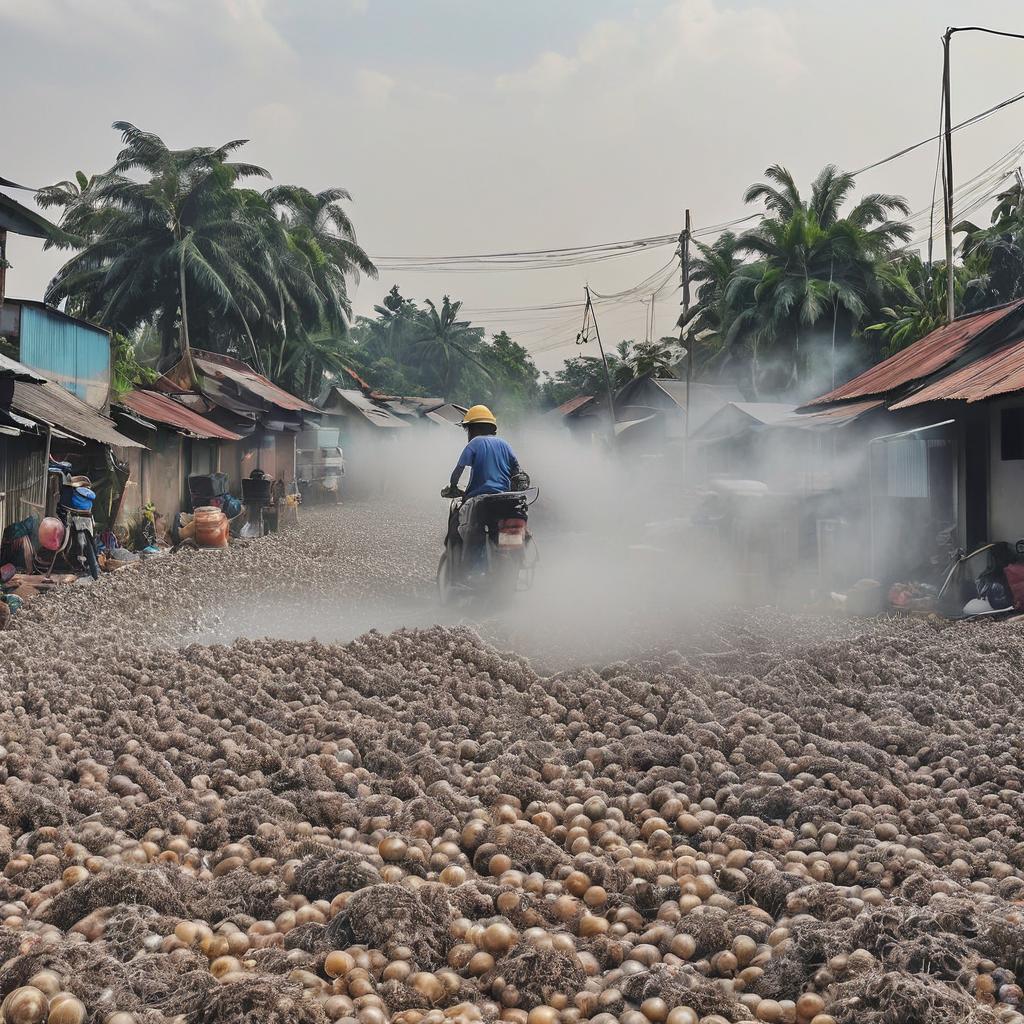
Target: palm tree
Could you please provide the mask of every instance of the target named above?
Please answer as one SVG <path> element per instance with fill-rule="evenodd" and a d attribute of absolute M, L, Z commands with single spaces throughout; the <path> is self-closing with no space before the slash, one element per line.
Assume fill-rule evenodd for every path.
<path fill-rule="evenodd" d="M 473 365 L 489 377 L 490 371 L 478 353 L 484 334 L 484 329 L 472 327 L 470 321 L 456 319 L 462 306 L 462 301 L 453 302 L 445 294 L 440 311 L 431 300 L 426 300 L 427 309 L 418 311 L 411 341 L 414 355 L 421 366 L 427 368 L 442 391 L 443 397 L 450 400 L 465 376 L 468 365 Z"/>
<path fill-rule="evenodd" d="M 38 205 L 45 209 L 60 208 L 63 237 L 47 240 L 43 248 L 82 248 L 101 228 L 105 208 L 97 201 L 97 191 L 103 177 L 96 175 L 90 176 L 81 171 L 77 171 L 73 180 L 66 180 L 38 190 L 35 197 Z"/>
<path fill-rule="evenodd" d="M 275 215 L 273 228 L 269 224 L 267 253 L 272 267 L 281 346 L 277 357 L 278 371 L 283 366 L 289 333 L 289 310 L 301 322 L 340 332 L 347 328 L 351 315 L 347 281 L 349 277 L 357 280 L 360 272 L 376 278 L 376 267 L 356 241 L 354 226 L 340 203 L 351 198 L 343 188 L 332 188 L 316 193 L 299 186 L 285 185 L 272 188 L 263 193 L 264 203 Z"/>
<path fill-rule="evenodd" d="M 632 380 L 648 376 L 662 379 L 675 377 L 674 368 L 680 358 L 680 352 L 675 338 L 663 338 L 658 341 L 624 342 L 619 345 L 617 350 L 618 358 L 615 362 L 612 376 L 616 388 L 621 388 Z"/>
<path fill-rule="evenodd" d="M 841 209 L 855 186 L 853 176 L 829 164 L 814 180 L 809 201 L 802 198 L 789 172 L 777 164 L 766 171 L 768 181 L 751 186 L 744 197 L 748 201 L 763 201 L 769 212 L 757 226 L 738 237 L 733 251 L 752 256 L 754 261 L 734 270 L 724 293 L 730 319 L 730 342 L 749 342 L 753 358 L 754 389 L 758 391 L 759 361 L 766 348 L 776 359 L 778 385 L 784 390 L 796 384 L 808 359 L 803 341 L 814 328 L 831 333 L 833 368 L 836 336 L 848 338 L 872 308 L 880 306 L 879 264 L 910 236 L 910 227 L 892 216 L 909 214 L 907 203 L 899 197 L 882 194 L 865 195 L 845 216 Z"/>
<path fill-rule="evenodd" d="M 245 144 L 239 139 L 215 148 L 201 147 L 174 152 L 158 137 L 126 122 L 115 122 L 125 144 L 110 172 L 102 176 L 91 191 L 100 211 L 91 231 L 83 234 L 84 248 L 61 268 L 46 290 L 47 302 L 67 301 L 87 316 L 126 332 L 143 322 L 155 322 L 162 333 L 161 366 L 165 366 L 173 357 L 173 326 L 177 324 L 180 356 L 189 361 L 190 297 L 213 313 L 234 313 L 248 334 L 243 305 L 253 308 L 259 303 L 259 286 L 246 269 L 240 254 L 255 241 L 253 229 L 241 216 L 235 182 L 251 176 L 267 176 L 265 169 L 228 158 Z M 128 175 L 140 172 L 146 175 L 141 182 Z"/>
<path fill-rule="evenodd" d="M 966 312 L 973 312 L 1019 298 L 1024 296 L 1024 182 L 1016 181 L 1014 185 L 997 196 L 989 227 L 982 228 L 967 220 L 955 225 L 954 231 L 965 235 L 960 249 L 965 262 L 973 265 L 975 273 L 965 287 L 961 308 Z"/>
<path fill-rule="evenodd" d="M 689 283 L 697 285 L 694 305 L 685 316 L 680 317 L 679 324 L 687 347 L 693 347 L 695 360 L 700 368 L 709 363 L 718 352 L 725 352 L 732 339 L 730 333 L 735 319 L 734 312 L 726 298 L 728 286 L 742 266 L 738 237 L 732 232 L 726 231 L 709 245 L 693 239 L 698 256 L 690 262 Z"/>
<path fill-rule="evenodd" d="M 879 321 L 866 327 L 864 332 L 874 334 L 885 344 L 880 355 L 887 358 L 947 323 L 947 277 L 944 260 L 929 264 L 914 252 L 895 262 L 884 278 L 888 304 L 881 309 Z M 955 298 L 958 309 L 963 307 L 965 294 L 985 273 L 984 261 L 973 254 L 954 269 Z"/>

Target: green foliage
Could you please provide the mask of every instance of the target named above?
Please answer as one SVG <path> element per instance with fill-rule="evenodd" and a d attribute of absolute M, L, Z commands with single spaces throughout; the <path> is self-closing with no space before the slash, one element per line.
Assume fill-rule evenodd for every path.
<path fill-rule="evenodd" d="M 800 380 L 816 374 L 816 360 L 834 341 L 848 349 L 858 329 L 882 303 L 881 268 L 898 244 L 910 238 L 909 225 L 891 217 L 910 213 L 905 201 L 895 196 L 869 193 L 846 213 L 842 210 L 854 188 L 853 176 L 827 165 L 813 182 L 810 197 L 804 200 L 789 172 L 777 164 L 766 171 L 767 181 L 749 187 L 744 199 L 763 202 L 768 212 L 757 225 L 737 238 L 736 250 L 751 259 L 734 270 L 724 293 L 730 326 L 726 344 L 743 346 L 750 354 L 752 390 L 757 393 L 765 388 L 779 394 L 799 387 Z"/>
<path fill-rule="evenodd" d="M 502 330 L 487 342 L 482 328 L 474 327 L 470 321 L 459 318 L 462 303 L 444 296 L 440 306 L 427 299 L 422 307 L 402 296 L 396 285 L 375 309 L 376 317 L 359 317 L 352 331 L 352 367 L 379 390 L 389 394 L 438 397 L 464 405 L 487 402 L 498 412 L 513 415 L 533 406 L 538 398 L 538 372 L 527 350 Z"/>
<path fill-rule="evenodd" d="M 964 235 L 961 249 L 966 265 L 973 266 L 974 273 L 964 285 L 961 309 L 965 312 L 972 312 L 1024 297 L 1024 185 L 1019 180 L 1009 189 L 999 194 L 988 228 L 981 228 L 967 221 L 956 224 L 955 231 Z"/>
<path fill-rule="evenodd" d="M 916 254 L 910 254 L 895 261 L 884 277 L 888 304 L 880 310 L 881 320 L 864 328 L 885 344 L 880 353 L 885 359 L 946 323 L 948 286 L 945 261 L 927 264 Z M 956 267 L 954 272 L 955 298 L 957 308 L 962 308 L 965 291 L 972 280 L 984 272 L 984 262 L 976 258 L 969 258 L 965 264 Z"/>
<path fill-rule="evenodd" d="M 139 361 L 136 341 L 120 333 L 115 333 L 112 338 L 111 352 L 112 364 L 112 389 L 115 396 L 120 397 L 138 387 L 153 383 L 158 375 L 152 368 L 144 365 Z"/>
<path fill-rule="evenodd" d="M 668 337 L 655 341 L 638 342 L 634 341 L 622 342 L 618 347 L 615 367 L 612 378 L 615 387 L 619 388 L 633 380 L 647 376 L 658 378 L 672 378 L 676 377 L 675 368 L 682 358 L 682 353 L 675 338 Z"/>
<path fill-rule="evenodd" d="M 375 274 L 372 263 L 356 242 L 352 224 L 342 206 L 349 193 L 336 188 L 314 193 L 297 186 L 276 186 L 261 192 L 241 185 L 247 179 L 269 176 L 262 168 L 233 159 L 245 140 L 231 141 L 221 146 L 171 150 L 159 137 L 118 121 L 124 145 L 110 170 L 90 177 L 83 173 L 39 192 L 40 205 L 62 210 L 60 246 L 75 251 L 47 287 L 47 302 L 66 302 L 69 311 L 128 335 L 147 328 L 160 338 L 159 366 L 162 370 L 197 346 L 240 356 L 289 389 L 308 395 L 318 390 L 324 371 L 339 360 L 351 313 L 346 282 L 359 272 Z"/>
<path fill-rule="evenodd" d="M 606 381 L 601 359 L 593 356 L 577 356 L 565 361 L 562 367 L 557 371 L 545 373 L 542 388 L 542 403 L 545 407 L 554 408 L 575 397 L 604 395 L 606 391 Z M 613 378 L 617 370 L 619 358 L 615 353 L 608 353 L 609 372 Z"/>

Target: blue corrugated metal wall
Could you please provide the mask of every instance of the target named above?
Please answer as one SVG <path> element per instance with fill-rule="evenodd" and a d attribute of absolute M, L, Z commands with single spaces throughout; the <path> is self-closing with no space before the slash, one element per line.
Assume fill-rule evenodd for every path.
<path fill-rule="evenodd" d="M 61 385 L 94 408 L 102 409 L 108 400 L 111 375 L 110 337 L 104 332 L 33 306 L 23 305 L 21 311 L 20 338 L 20 361 Z"/>

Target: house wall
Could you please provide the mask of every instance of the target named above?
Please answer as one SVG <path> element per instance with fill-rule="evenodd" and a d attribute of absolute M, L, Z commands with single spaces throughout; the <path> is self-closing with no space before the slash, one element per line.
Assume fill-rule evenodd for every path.
<path fill-rule="evenodd" d="M 184 479 L 185 473 L 183 445 L 184 438 L 178 434 L 161 428 L 150 440 L 151 450 L 143 456 L 142 488 L 145 499 L 152 502 L 158 511 L 170 518 L 183 507 L 183 499 L 185 495 Z"/>
<path fill-rule="evenodd" d="M 989 492 L 988 539 L 994 541 L 1003 540 L 1013 544 L 1019 539 L 1024 538 L 1024 459 L 1005 459 L 1002 443 L 1002 424 L 1004 411 L 1020 410 L 1024 416 L 1024 397 L 1016 396 L 1008 399 L 988 403 L 989 435 Z"/>
<path fill-rule="evenodd" d="M 34 514 L 40 517 L 44 514 L 46 487 L 46 439 L 29 435 L 23 435 L 19 437 L 0 436 L 0 491 L 6 495 L 0 507 L 0 534 L 9 525 Z"/>
<path fill-rule="evenodd" d="M 143 488 L 143 463 L 149 454 L 137 448 L 117 448 L 116 452 L 117 458 L 128 465 L 129 474 L 115 528 L 122 528 L 135 516 L 148 500 Z"/>
<path fill-rule="evenodd" d="M 110 336 L 104 331 L 34 306 L 23 305 L 21 309 L 19 343 L 20 361 L 62 386 L 93 408 L 105 409 L 109 396 L 111 375 L 111 355 Z"/>

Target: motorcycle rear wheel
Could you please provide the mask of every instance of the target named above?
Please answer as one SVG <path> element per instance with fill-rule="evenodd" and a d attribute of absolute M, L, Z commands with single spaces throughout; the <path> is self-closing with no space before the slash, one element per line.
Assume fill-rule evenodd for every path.
<path fill-rule="evenodd" d="M 488 540 L 487 551 L 487 586 L 489 591 L 500 600 L 510 600 L 518 590 L 521 564 L 521 560 L 517 555 L 509 554 L 498 554 L 493 543 Z"/>
<path fill-rule="evenodd" d="M 454 583 L 452 577 L 452 564 L 449 551 L 446 549 L 442 554 L 439 562 L 436 577 L 439 601 L 442 606 L 449 606 L 454 601 Z"/>

